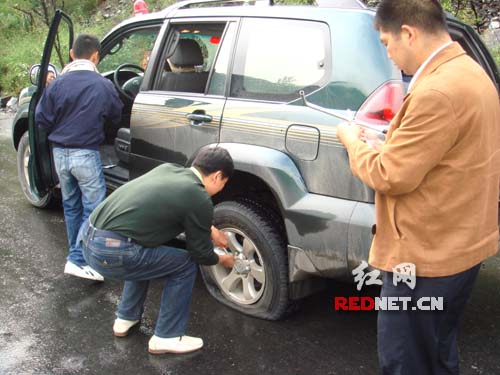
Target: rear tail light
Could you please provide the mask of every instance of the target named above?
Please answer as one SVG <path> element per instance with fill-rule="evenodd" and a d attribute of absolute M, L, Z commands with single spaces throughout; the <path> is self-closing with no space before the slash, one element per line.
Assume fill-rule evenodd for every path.
<path fill-rule="evenodd" d="M 403 103 L 404 93 L 403 83 L 398 81 L 388 81 L 371 94 L 366 100 L 357 112 L 354 121 L 361 125 L 365 125 L 371 127 L 380 127 L 380 130 L 385 130 Z"/>

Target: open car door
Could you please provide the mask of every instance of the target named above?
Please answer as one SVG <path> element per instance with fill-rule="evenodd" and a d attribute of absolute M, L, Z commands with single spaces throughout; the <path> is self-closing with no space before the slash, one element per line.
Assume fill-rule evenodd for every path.
<path fill-rule="evenodd" d="M 39 128 L 35 122 L 35 109 L 46 87 L 46 80 L 49 64 L 52 58 L 60 71 L 70 60 L 69 51 L 73 43 L 73 25 L 71 20 L 62 10 L 57 10 L 53 18 L 45 44 L 36 84 L 36 91 L 32 97 L 29 107 L 29 136 L 30 152 L 28 164 L 29 185 L 32 193 L 36 196 L 41 197 L 50 193 L 53 188 L 57 185 L 58 181 L 53 164 L 53 160 L 47 132 Z"/>
<path fill-rule="evenodd" d="M 482 42 L 480 37 L 472 27 L 457 20 L 454 17 L 448 16 L 447 22 L 450 34 L 453 40 L 458 42 L 467 53 L 470 56 L 483 67 L 483 68 L 495 85 L 500 96 L 500 75 L 498 67 L 497 67 L 494 59 L 484 43 Z"/>

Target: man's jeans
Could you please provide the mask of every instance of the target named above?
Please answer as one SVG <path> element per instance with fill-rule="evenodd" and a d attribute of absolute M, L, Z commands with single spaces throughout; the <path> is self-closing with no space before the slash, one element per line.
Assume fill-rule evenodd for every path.
<path fill-rule="evenodd" d="M 59 178 L 69 246 L 69 255 L 66 260 L 81 266 L 86 264 L 82 254 L 81 248 L 76 242 L 79 229 L 99 203 L 105 199 L 106 189 L 99 152 L 94 150 L 61 148 L 54 148 L 53 153 L 56 171 Z"/>
<path fill-rule="evenodd" d="M 414 305 L 422 297 L 442 297 L 444 302 L 444 311 L 413 311 L 410 306 L 409 311 L 389 311 L 379 310 L 378 315 L 378 350 L 381 373 L 387 375 L 459 375 L 459 361 L 457 343 L 459 325 L 467 302 L 470 296 L 472 288 L 477 277 L 480 265 L 476 265 L 470 269 L 455 275 L 443 277 L 417 277 L 415 289 L 411 290 L 404 282 L 393 286 L 393 273 L 385 273 L 381 293 L 382 297 L 410 297 Z"/>
<path fill-rule="evenodd" d="M 140 320 L 144 310 L 144 305 L 150 280 L 160 278 L 164 281 L 164 285 L 159 314 L 155 330 L 155 335 L 162 338 L 167 338 L 185 335 L 189 314 L 189 310 L 192 292 L 197 272 L 197 266 L 187 251 L 165 246 L 161 246 L 153 248 L 146 248 L 130 240 L 96 236 L 94 232 L 95 228 L 90 227 L 88 220 L 81 228 L 79 237 L 82 246 L 84 258 L 92 268 L 108 279 L 125 280 L 124 287 L 117 314 L 118 318 L 129 320 Z"/>

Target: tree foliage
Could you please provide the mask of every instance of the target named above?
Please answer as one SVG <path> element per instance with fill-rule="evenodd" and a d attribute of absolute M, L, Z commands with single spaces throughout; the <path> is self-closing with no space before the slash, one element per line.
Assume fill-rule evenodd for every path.
<path fill-rule="evenodd" d="M 495 17 L 498 18 L 500 14 L 500 1 L 496 0 L 441 0 L 440 2 L 445 10 L 449 12 L 459 19 L 475 27 L 478 32 L 483 32 Z M 374 7 L 380 3 L 380 0 L 361 0 L 368 5 Z"/>
<path fill-rule="evenodd" d="M 458 18 L 474 26 L 478 32 L 483 32 L 490 24 L 493 18 L 500 16 L 500 2 L 497 0 L 444 0 L 442 3 L 443 7 Z"/>
<path fill-rule="evenodd" d="M 90 15 L 103 0 L 4 0 L 0 8 L 0 15 L 10 14 L 15 18 L 23 20 L 22 24 L 26 29 L 31 31 L 33 28 L 41 24 L 49 26 L 52 18 L 56 9 L 62 9 L 68 13 L 82 17 L 89 17 Z"/>
<path fill-rule="evenodd" d="M 10 0 L 6 0 L 0 9 L 0 14 L 1 18 L 6 20 L 7 25 L 1 24 L 1 31 L 16 30 L 20 25 L 25 31 L 32 32 L 37 29 L 42 25 L 48 28 L 55 13 L 56 9 L 61 9 L 70 14 L 78 15 L 81 17 L 90 14 L 102 0 Z M 60 66 L 64 65 L 63 47 L 62 42 L 58 37 L 55 44 L 55 49 Z M 19 26 L 13 28 L 8 26 Z"/>

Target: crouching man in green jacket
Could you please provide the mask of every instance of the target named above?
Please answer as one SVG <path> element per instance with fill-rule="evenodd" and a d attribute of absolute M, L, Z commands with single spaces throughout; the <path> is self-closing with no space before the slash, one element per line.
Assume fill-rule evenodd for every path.
<path fill-rule="evenodd" d="M 124 287 L 113 329 L 115 336 L 126 336 L 130 328 L 140 322 L 150 280 L 160 278 L 165 280 L 159 315 L 154 335 L 149 342 L 149 352 L 155 354 L 192 352 L 203 347 L 203 339 L 185 335 L 192 292 L 197 271 L 197 264 L 206 265 L 220 264 L 228 268 L 234 267 L 233 255 L 219 255 L 214 252 L 214 246 L 227 247 L 226 235 L 212 226 L 213 208 L 211 197 L 223 189 L 233 171 L 233 161 L 226 149 L 220 148 L 209 148 L 201 151 L 195 159 L 191 168 L 185 168 L 170 164 L 162 164 L 148 173 L 120 187 L 96 208 L 80 231 L 79 239 L 82 243 L 84 257 L 90 266 L 106 278 L 124 280 Z M 163 245 L 183 232 L 186 236 L 187 251 Z"/>

